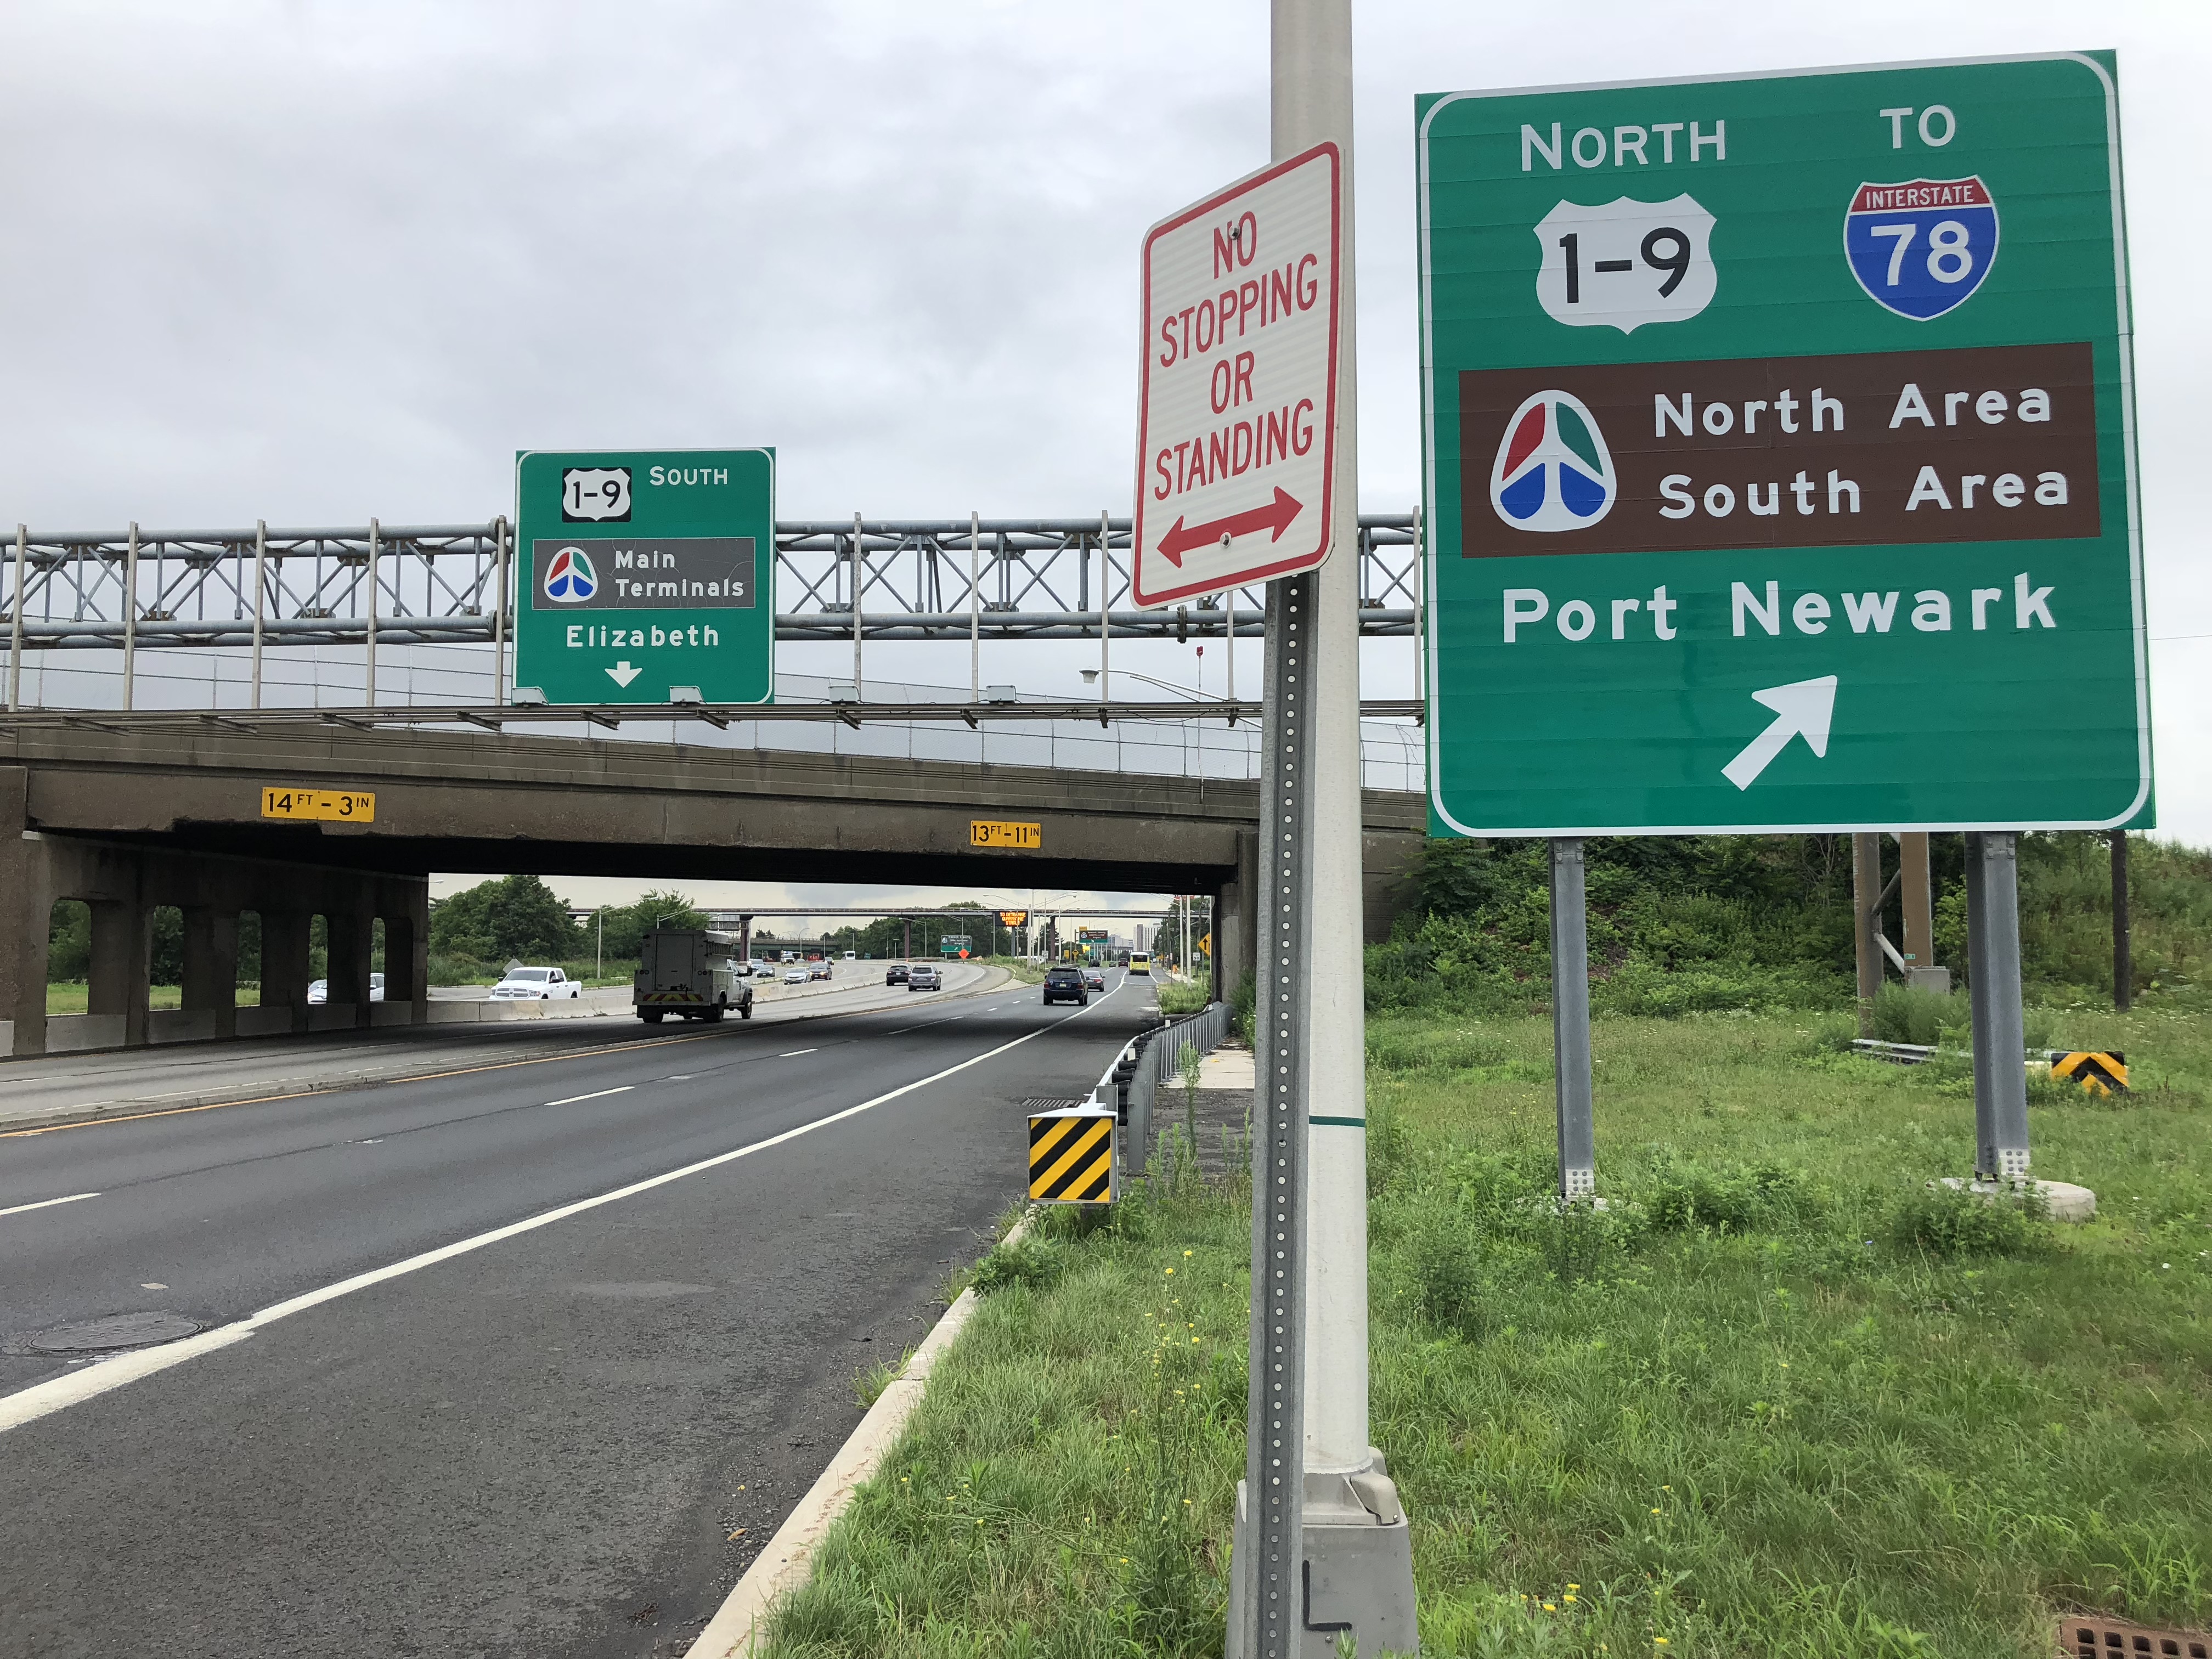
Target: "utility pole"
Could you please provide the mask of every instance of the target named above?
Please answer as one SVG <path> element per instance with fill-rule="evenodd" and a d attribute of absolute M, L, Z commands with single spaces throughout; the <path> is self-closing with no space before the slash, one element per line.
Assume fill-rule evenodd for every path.
<path fill-rule="evenodd" d="M 1316 572 L 1270 581 L 1261 799 L 1264 807 L 1257 1042 L 1264 1085 L 1255 1103 L 1253 1308 L 1246 1478 L 1238 1504 L 1227 1659 L 1332 1659 L 1346 1638 L 1367 1655 L 1418 1649 L 1409 1528 L 1380 1452 L 1370 1445 L 1364 1000 L 1358 954 L 1342 947 L 1361 932 L 1357 386 L 1354 349 L 1352 79 L 1350 0 L 1272 0 L 1271 155 L 1279 161 L 1328 142 L 1340 151 L 1341 207 L 1336 289 L 1339 366 L 1330 561 Z"/>

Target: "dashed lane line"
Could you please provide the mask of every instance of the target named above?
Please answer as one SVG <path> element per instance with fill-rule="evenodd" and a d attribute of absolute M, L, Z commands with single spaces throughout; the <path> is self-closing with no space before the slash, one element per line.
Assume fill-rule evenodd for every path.
<path fill-rule="evenodd" d="M 88 1192 L 24 1204 L 0 1209 L 0 1217 L 16 1214 L 72 1203 L 101 1196 L 99 1192 Z"/>
<path fill-rule="evenodd" d="M 1087 1008 L 1048 1025 L 1042 1025 L 936 1073 L 770 1137 L 593 1197 L 581 1200 L 279 1302 L 242 1320 L 165 1346 L 129 1352 L 0 1397 L 0 1434 L 201 1355 L 234 1346 L 276 1321 L 547 1225 L 780 1146 L 894 1101 L 997 1057 L 1087 1012 Z"/>

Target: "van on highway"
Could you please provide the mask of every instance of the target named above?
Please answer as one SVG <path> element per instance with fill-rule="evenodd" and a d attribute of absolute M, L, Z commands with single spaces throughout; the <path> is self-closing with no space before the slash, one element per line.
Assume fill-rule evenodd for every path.
<path fill-rule="evenodd" d="M 1148 952 L 1133 951 L 1128 957 L 1128 973 L 1133 976 L 1151 976 L 1151 956 Z"/>

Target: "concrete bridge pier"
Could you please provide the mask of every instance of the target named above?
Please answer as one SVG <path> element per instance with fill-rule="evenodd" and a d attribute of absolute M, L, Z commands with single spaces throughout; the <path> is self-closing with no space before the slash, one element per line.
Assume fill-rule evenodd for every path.
<path fill-rule="evenodd" d="M 427 1023 L 427 878 L 39 831 L 29 827 L 27 770 L 0 766 L 0 1054 L 28 1055 L 79 1049 Z M 46 1009 L 53 905 L 64 898 L 85 902 L 91 921 L 86 1013 L 49 1016 Z M 180 1008 L 149 1008 L 155 910 L 174 905 L 183 920 Z M 260 1007 L 238 1007 L 240 916 L 251 910 L 261 920 Z M 326 919 L 328 1000 L 310 1006 L 312 918 Z M 386 1000 L 370 1000 L 374 927 L 381 921 L 386 936 Z"/>

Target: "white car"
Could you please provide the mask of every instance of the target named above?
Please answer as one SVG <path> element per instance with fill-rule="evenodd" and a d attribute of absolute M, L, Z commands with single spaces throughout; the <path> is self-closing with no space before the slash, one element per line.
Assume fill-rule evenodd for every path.
<path fill-rule="evenodd" d="M 568 978 L 563 969 L 556 967 L 521 967 L 510 969 L 502 980 L 491 989 L 488 996 L 494 1000 L 574 999 L 580 998 L 580 983 Z"/>
<path fill-rule="evenodd" d="M 312 981 L 308 988 L 307 1000 L 310 1005 L 327 1005 L 327 980 L 319 979 Z M 385 1000 L 385 975 L 374 972 L 370 976 L 371 983 L 370 1000 L 373 1003 Z"/>
<path fill-rule="evenodd" d="M 782 982 L 790 985 L 804 985 L 809 981 L 811 975 L 806 969 L 803 966 L 787 969 L 782 975 Z"/>

